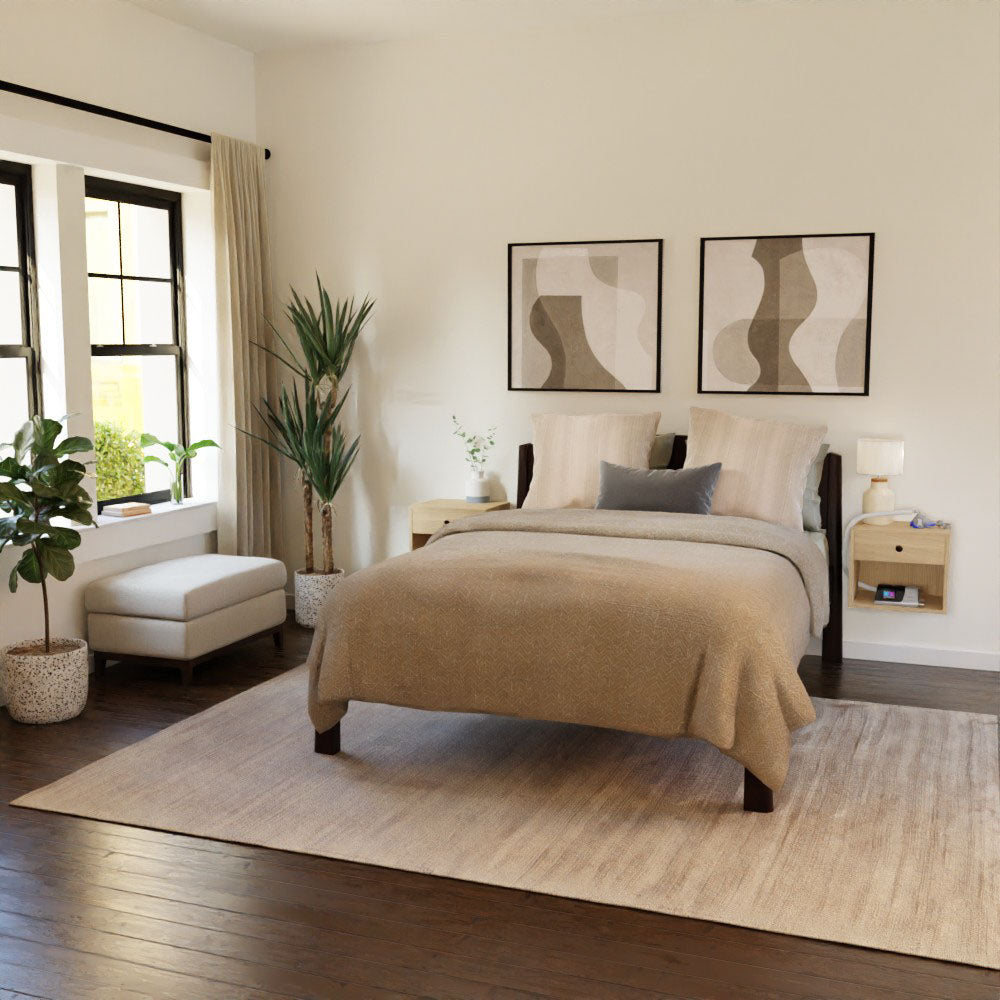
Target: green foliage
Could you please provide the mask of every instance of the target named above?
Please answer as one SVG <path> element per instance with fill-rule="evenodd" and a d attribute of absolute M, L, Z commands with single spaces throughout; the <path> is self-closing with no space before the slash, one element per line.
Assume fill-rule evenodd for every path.
<path fill-rule="evenodd" d="M 263 410 L 254 406 L 255 410 L 267 428 L 269 437 L 244 432 L 276 450 L 300 469 L 304 478 L 313 488 L 321 504 L 331 505 L 357 455 L 360 438 L 356 438 L 349 446 L 336 421 L 349 394 L 344 395 L 335 405 L 330 396 L 321 401 L 308 390 L 301 399 L 296 385 L 291 394 L 283 386 L 276 409 L 267 399 L 263 400 Z"/>
<path fill-rule="evenodd" d="M 186 447 L 174 442 L 164 441 L 151 434 L 143 433 L 141 437 L 141 447 L 144 449 L 155 446 L 161 447 L 167 452 L 168 460 L 156 455 L 146 455 L 142 460 L 146 463 L 154 462 L 171 469 L 171 498 L 176 503 L 182 502 L 182 476 L 185 465 L 199 450 L 209 447 L 220 448 L 218 444 L 210 439 L 202 439 Z"/>
<path fill-rule="evenodd" d="M 314 491 L 323 509 L 323 543 L 325 572 L 333 572 L 332 533 L 329 529 L 333 501 L 358 453 L 359 437 L 349 445 L 337 421 L 346 395 L 338 402 L 339 389 L 359 337 L 374 310 L 374 301 L 366 296 L 358 307 L 352 297 L 333 305 L 317 273 L 318 307 L 292 289 L 292 302 L 286 306 L 286 313 L 295 331 L 300 353 L 296 352 L 272 323 L 271 328 L 282 348 L 279 352 L 255 341 L 255 345 L 279 361 L 304 382 L 304 399 L 300 400 L 297 385 L 291 397 L 283 387 L 276 408 L 270 400 L 263 399 L 264 410 L 254 407 L 265 425 L 265 437 L 241 428 L 242 433 L 263 442 L 290 460 L 301 471 L 306 522 L 305 543 L 305 568 L 312 571 L 312 497 Z"/>
<path fill-rule="evenodd" d="M 77 524 L 92 525 L 90 497 L 81 484 L 86 472 L 84 465 L 67 457 L 75 453 L 88 452 L 94 447 L 89 439 L 72 435 L 56 443 L 63 430 L 63 422 L 35 416 L 18 431 L 13 441 L 0 447 L 13 453 L 0 461 L 0 510 L 5 516 L 0 517 L 0 552 L 8 543 L 25 549 L 9 576 L 9 590 L 16 592 L 19 577 L 27 582 L 42 584 L 45 621 L 45 650 L 49 652 L 49 620 L 46 579 L 66 580 L 74 573 L 75 565 L 71 550 L 79 546 L 82 537 L 75 529 L 52 524 L 54 518 L 63 518 Z"/>
<path fill-rule="evenodd" d="M 489 452 L 495 444 L 496 432 L 496 427 L 492 427 L 483 435 L 471 434 L 464 429 L 454 414 L 452 418 L 454 427 L 453 434 L 457 436 L 464 442 L 466 449 L 466 461 L 472 471 L 478 475 L 482 475 Z"/>
<path fill-rule="evenodd" d="M 353 299 L 338 300 L 335 308 L 318 275 L 316 279 L 319 302 L 317 309 L 308 298 L 302 297 L 292 288 L 292 302 L 286 306 L 286 314 L 293 324 L 304 362 L 300 362 L 297 356 L 281 333 L 272 324 L 272 330 L 284 349 L 284 355 L 259 345 L 271 354 L 314 387 L 319 387 L 325 377 L 336 386 L 345 374 L 358 339 L 374 308 L 374 301 L 367 296 L 357 308 Z"/>
<path fill-rule="evenodd" d="M 97 500 L 107 500 L 145 493 L 145 477 L 142 447 L 138 433 L 123 428 L 115 423 L 100 421 L 95 423 L 95 441 L 97 484 Z"/>

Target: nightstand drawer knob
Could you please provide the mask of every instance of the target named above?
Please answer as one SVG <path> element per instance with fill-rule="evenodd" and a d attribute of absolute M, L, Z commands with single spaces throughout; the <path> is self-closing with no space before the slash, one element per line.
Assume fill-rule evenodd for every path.
<path fill-rule="evenodd" d="M 896 545 L 895 547 L 895 551 L 899 553 L 903 552 L 903 546 L 901 545 Z"/>
<path fill-rule="evenodd" d="M 443 521 L 443 525 L 448 525 L 450 522 L 450 520 L 446 519 Z"/>

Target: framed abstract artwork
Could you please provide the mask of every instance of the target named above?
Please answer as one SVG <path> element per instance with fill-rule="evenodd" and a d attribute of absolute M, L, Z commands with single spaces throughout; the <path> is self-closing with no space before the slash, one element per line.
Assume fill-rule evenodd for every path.
<path fill-rule="evenodd" d="M 660 387 L 661 311 L 663 240 L 637 240 L 510 244 L 508 248 L 508 390 L 600 391 L 607 392 L 658 392 Z"/>
<path fill-rule="evenodd" d="M 731 393 L 868 395 L 869 382 L 874 233 L 701 239 L 701 286 L 699 324 L 699 393 Z"/>

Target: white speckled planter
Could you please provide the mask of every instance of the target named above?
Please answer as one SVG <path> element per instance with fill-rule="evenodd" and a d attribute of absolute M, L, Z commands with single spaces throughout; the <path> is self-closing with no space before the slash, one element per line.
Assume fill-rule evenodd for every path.
<path fill-rule="evenodd" d="M 294 574 L 295 604 L 295 620 L 301 626 L 308 628 L 315 628 L 322 608 L 328 597 L 344 577 L 344 570 L 338 569 L 331 574 L 315 573 L 307 574 L 297 569 Z"/>
<path fill-rule="evenodd" d="M 73 718 L 82 712 L 87 700 L 89 667 L 87 642 L 79 639 L 51 639 L 51 647 L 56 651 L 44 654 L 44 640 L 20 642 L 4 648 L 2 656 L 2 685 L 9 713 L 14 720 L 24 723 L 43 724 L 59 722 Z"/>

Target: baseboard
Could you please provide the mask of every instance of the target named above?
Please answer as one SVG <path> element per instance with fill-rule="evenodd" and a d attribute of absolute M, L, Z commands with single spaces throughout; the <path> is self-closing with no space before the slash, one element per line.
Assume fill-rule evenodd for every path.
<path fill-rule="evenodd" d="M 843 644 L 844 659 L 857 659 L 982 670 L 1000 672 L 1000 652 L 995 652 L 910 645 L 901 645 L 845 640 Z M 811 640 L 809 653 L 819 655 L 821 650 L 818 640 Z"/>

